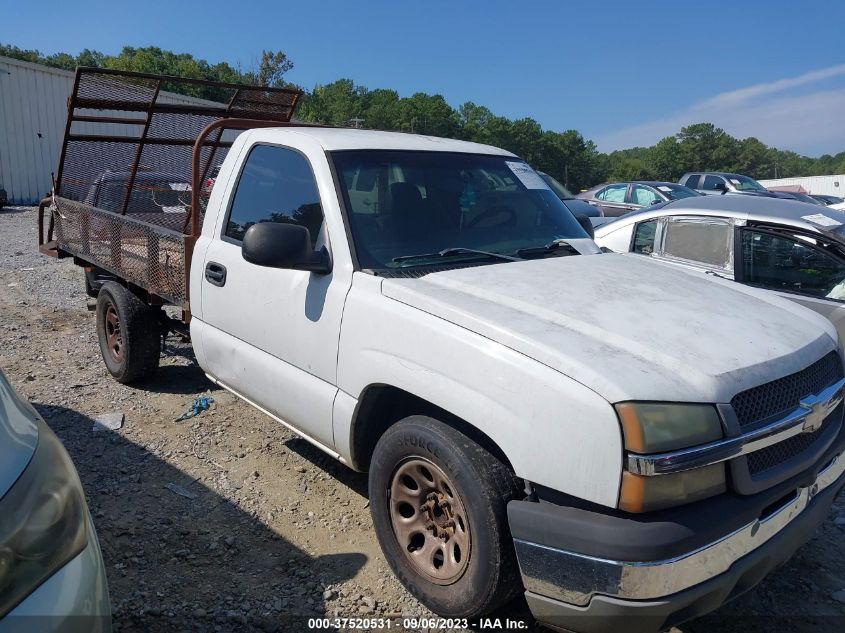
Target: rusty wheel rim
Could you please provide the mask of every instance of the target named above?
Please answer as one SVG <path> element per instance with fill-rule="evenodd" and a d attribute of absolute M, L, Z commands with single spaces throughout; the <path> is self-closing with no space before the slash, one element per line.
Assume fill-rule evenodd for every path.
<path fill-rule="evenodd" d="M 422 458 L 410 458 L 398 466 L 392 477 L 389 498 L 391 524 L 398 544 L 414 568 L 425 577 L 437 584 L 444 585 L 456 582 L 466 570 L 471 552 L 470 528 L 464 505 L 453 484 L 441 469 L 430 461 Z"/>
<path fill-rule="evenodd" d="M 123 361 L 124 348 L 119 316 L 113 303 L 108 301 L 104 315 L 104 328 L 107 348 L 109 354 L 113 360 L 119 363 Z"/>

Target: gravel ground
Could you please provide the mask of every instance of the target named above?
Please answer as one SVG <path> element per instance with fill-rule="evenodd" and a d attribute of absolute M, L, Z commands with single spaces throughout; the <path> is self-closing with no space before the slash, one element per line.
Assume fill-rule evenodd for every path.
<path fill-rule="evenodd" d="M 432 616 L 393 577 L 378 548 L 368 509 L 365 476 L 352 472 L 225 391 L 217 390 L 196 366 L 189 346 L 171 337 L 157 378 L 138 388 L 120 385 L 108 376 L 99 353 L 92 314 L 88 312 L 81 271 L 70 262 L 41 257 L 35 247 L 36 214 L 32 208 L 14 207 L 0 211 L 0 364 L 18 390 L 35 405 L 69 450 L 85 487 L 107 567 L 115 630 L 122 631 L 281 631 L 306 629 L 307 616 L 371 617 Z M 693 632 L 767 630 L 827 631 L 845 622 L 845 501 L 841 496 L 830 516 L 813 540 L 754 590 L 704 619 L 682 625 L 679 630 Z M 181 423 L 174 421 L 199 394 L 212 394 L 216 404 L 198 417 Z M 92 432 L 93 417 L 112 411 L 125 414 L 125 424 L 119 431 Z M 500 615 L 531 621 L 522 602 L 516 601 Z M 183 487 L 191 498 L 170 491 L 168 483 Z"/>

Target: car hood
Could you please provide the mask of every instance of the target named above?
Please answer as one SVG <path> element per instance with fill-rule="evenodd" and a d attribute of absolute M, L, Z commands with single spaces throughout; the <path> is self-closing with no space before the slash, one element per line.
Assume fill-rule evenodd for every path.
<path fill-rule="evenodd" d="M 834 328 L 826 319 L 800 306 L 769 293 L 659 263 L 632 254 L 608 254 L 597 256 L 575 256 L 481 266 L 435 273 L 417 279 L 389 278 L 382 282 L 383 295 L 436 316 L 527 355 L 590 388 L 610 402 L 629 400 L 653 400 L 685 402 L 728 402 L 738 392 L 800 370 L 838 346 Z"/>
<path fill-rule="evenodd" d="M 5 495 L 26 467 L 33 455 L 37 444 L 38 436 L 37 423 L 38 415 L 32 407 L 15 393 L 4 373 L 0 370 L 0 500 Z"/>

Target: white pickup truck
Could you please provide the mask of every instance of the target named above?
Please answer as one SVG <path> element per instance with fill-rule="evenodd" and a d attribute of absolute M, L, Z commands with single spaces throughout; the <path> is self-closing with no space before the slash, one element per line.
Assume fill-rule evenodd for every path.
<path fill-rule="evenodd" d="M 200 177 L 194 172 L 192 225 L 202 227 L 183 254 L 191 269 L 183 292 L 162 282 L 178 252 L 152 239 L 166 231 L 72 199 L 60 181 L 52 201 L 58 237 L 41 249 L 108 273 L 98 292 L 97 323 L 107 368 L 121 381 L 143 378 L 157 366 L 163 302 L 182 306 L 198 362 L 211 380 L 241 397 L 355 470 L 368 471 L 372 521 L 386 559 L 403 584 L 434 612 L 467 625 L 524 591 L 533 616 L 549 626 L 578 631 L 607 630 L 623 617 L 626 630 L 661 630 L 716 608 L 755 585 L 811 537 L 845 483 L 842 350 L 831 324 L 817 314 L 764 292 L 652 263 L 633 255 L 601 254 L 580 224 L 524 160 L 494 147 L 430 137 L 370 131 L 282 126 L 245 130 L 233 142 L 214 182 L 203 220 L 196 222 Z M 134 256 L 166 271 L 144 276 L 127 264 Z M 108 243 L 80 227 L 114 225 Z M 208 138 L 201 134 L 194 157 Z"/>

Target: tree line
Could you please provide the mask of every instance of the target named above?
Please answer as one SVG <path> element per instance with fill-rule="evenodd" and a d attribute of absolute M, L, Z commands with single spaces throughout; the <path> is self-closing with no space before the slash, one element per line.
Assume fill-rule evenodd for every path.
<path fill-rule="evenodd" d="M 369 89 L 348 79 L 306 89 L 296 113 L 297 119 L 333 125 L 412 132 L 461 139 L 498 146 L 513 152 L 528 161 L 532 166 L 553 176 L 573 191 L 607 181 L 645 179 L 677 181 L 685 171 L 706 170 L 737 172 L 759 179 L 845 173 L 845 152 L 813 158 L 770 147 L 753 137 L 737 139 L 711 123 L 692 124 L 648 147 L 638 147 L 604 153 L 576 130 L 557 131 L 545 130 L 532 118 L 511 119 L 497 115 L 484 106 L 469 101 L 454 109 L 442 96 L 418 92 L 406 97 L 391 89 Z M 283 51 L 264 51 L 248 69 L 222 62 L 213 64 L 188 53 L 176 53 L 156 47 L 124 47 L 117 56 L 86 49 L 76 55 L 58 53 L 49 55 L 0 43 L 0 55 L 71 70 L 78 66 L 89 66 L 247 84 L 302 88 L 288 82 L 284 76 L 295 66 Z M 214 90 L 203 86 L 189 86 L 184 92 L 193 96 L 215 99 Z"/>

